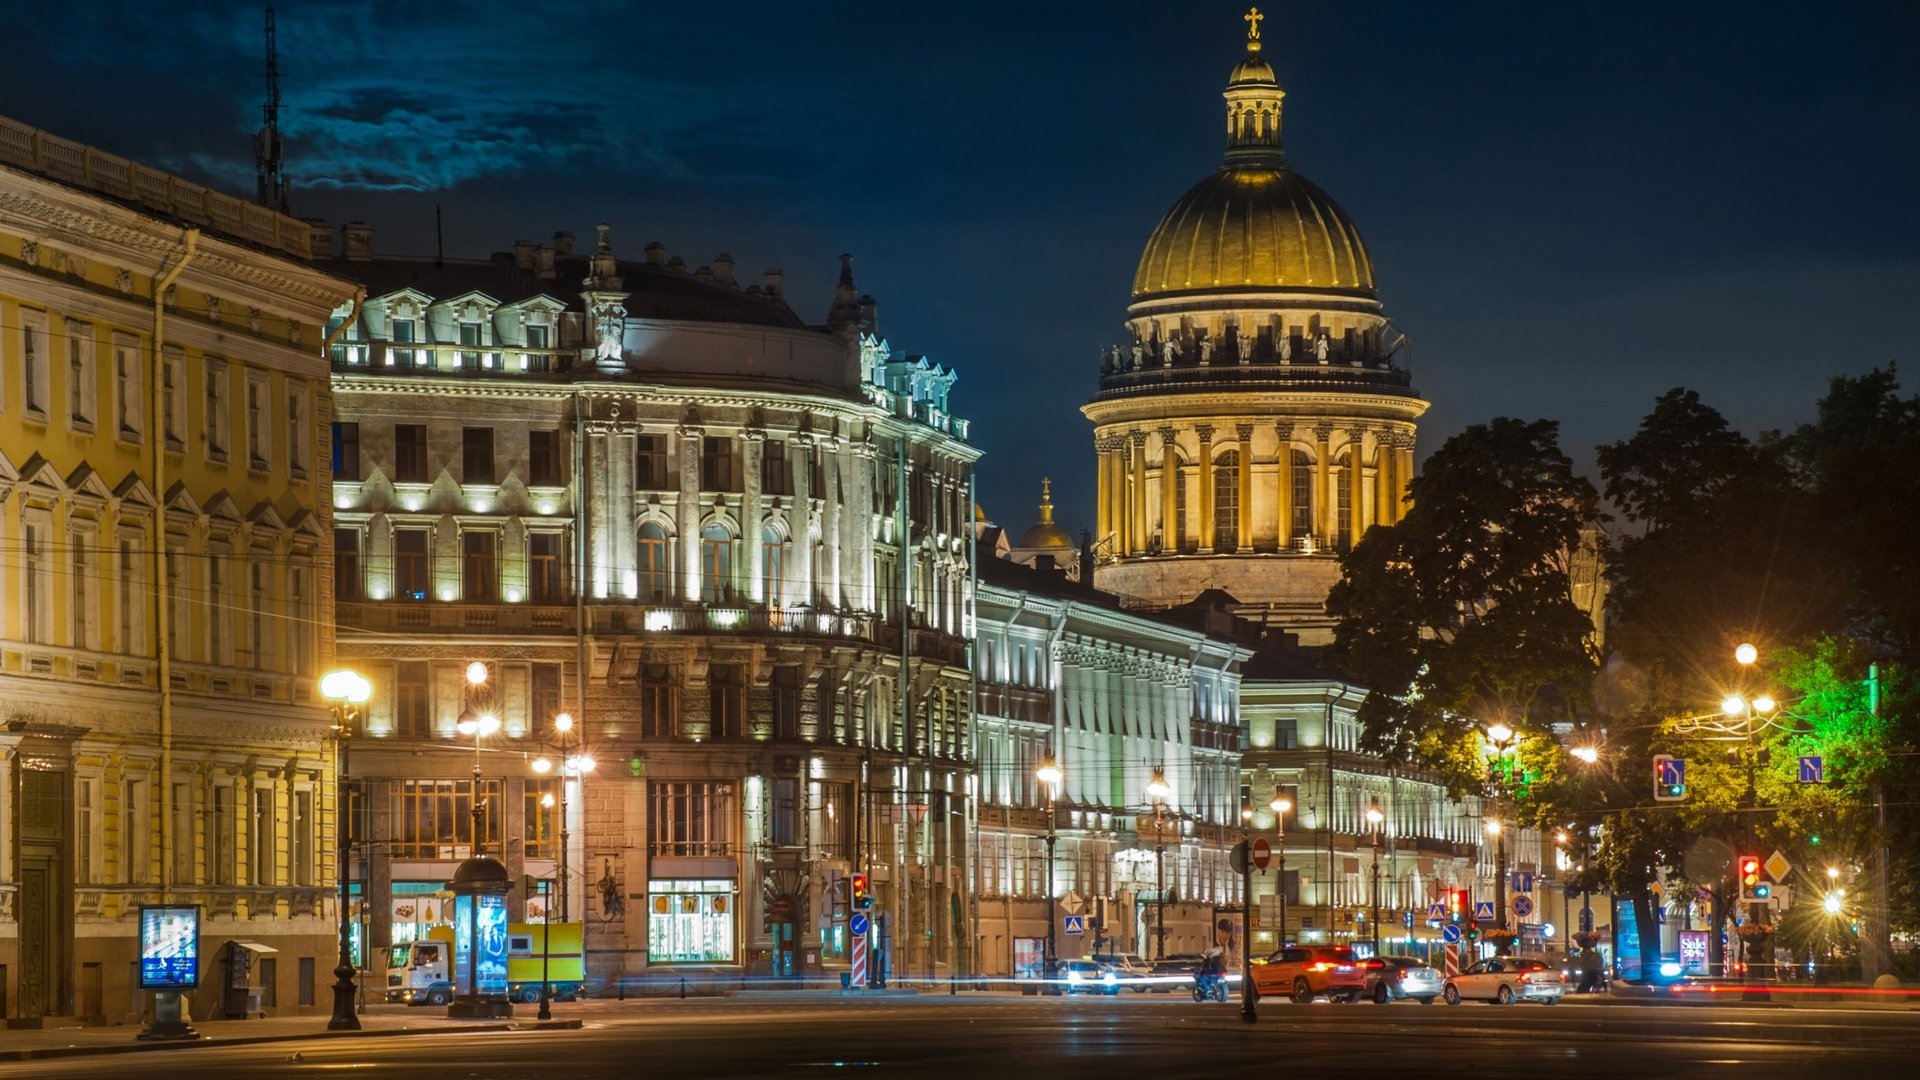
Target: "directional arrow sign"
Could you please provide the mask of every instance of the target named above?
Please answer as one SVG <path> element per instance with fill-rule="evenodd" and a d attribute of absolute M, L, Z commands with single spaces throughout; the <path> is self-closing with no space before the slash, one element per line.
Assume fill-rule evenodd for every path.
<path fill-rule="evenodd" d="M 869 927 L 869 919 L 866 914 L 855 912 L 849 920 L 849 930 L 855 937 L 867 935 Z"/>
<path fill-rule="evenodd" d="M 1459 942 L 1461 937 L 1461 928 L 1456 924 L 1449 923 L 1442 928 L 1443 938 L 1444 942 L 1448 944 L 1455 944 Z"/>
<path fill-rule="evenodd" d="M 1804 784 L 1824 784 L 1824 762 L 1822 757 L 1818 755 L 1800 755 L 1798 759 L 1798 782 Z"/>

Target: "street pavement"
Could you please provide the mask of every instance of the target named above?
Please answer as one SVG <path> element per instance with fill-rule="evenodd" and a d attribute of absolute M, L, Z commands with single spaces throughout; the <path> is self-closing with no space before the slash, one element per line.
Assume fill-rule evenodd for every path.
<path fill-rule="evenodd" d="M 1216 1077 L 1241 1076 L 1568 1077 L 1779 1077 L 1848 1074 L 1848 1080 L 1913 1075 L 1920 1050 L 1920 1008 L 1874 1009 L 1572 1003 L 1557 1006 L 1260 1004 L 1257 1023 L 1243 1023 L 1238 1004 L 1196 1004 L 1183 995 L 1061 999 L 975 993 L 844 999 L 822 996 L 595 1001 L 555 1006 L 555 1020 L 580 1021 L 579 1029 L 518 1029 L 496 1024 L 457 1028 L 424 1010 L 377 1010 L 363 1035 L 324 1037 L 325 1016 L 249 1022 L 253 1038 L 293 1036 L 282 1041 L 175 1045 L 159 1051 L 3 1060 L 18 1035 L 44 1038 L 55 1033 L 0 1032 L 0 1077 L 88 1077 L 137 1072 L 142 1080 L 215 1077 L 497 1078 L 728 1077 L 815 1076 L 823 1069 L 855 1069 L 874 1077 Z M 132 1042 L 133 1030 L 119 1028 L 115 1046 Z"/>

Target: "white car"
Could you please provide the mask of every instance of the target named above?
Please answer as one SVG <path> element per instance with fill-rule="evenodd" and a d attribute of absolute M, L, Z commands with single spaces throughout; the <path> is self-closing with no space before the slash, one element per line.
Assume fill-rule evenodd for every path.
<path fill-rule="evenodd" d="M 1549 1005 L 1556 1004 L 1567 987 L 1559 971 L 1538 959 L 1506 956 L 1483 959 L 1445 981 L 1442 996 L 1449 1005 L 1457 1005 L 1463 1000 L 1484 1000 L 1504 1005 L 1531 999 Z"/>
<path fill-rule="evenodd" d="M 1145 993 L 1149 988 L 1150 970 L 1147 964 L 1139 957 L 1131 954 L 1095 954 L 1090 958 L 1113 969 L 1119 982 L 1136 993 Z"/>
<path fill-rule="evenodd" d="M 1117 972 L 1107 965 L 1089 959 L 1061 961 L 1059 965 L 1059 975 L 1063 991 L 1068 994 L 1083 993 L 1095 993 L 1113 996 L 1119 993 L 1119 980 Z"/>

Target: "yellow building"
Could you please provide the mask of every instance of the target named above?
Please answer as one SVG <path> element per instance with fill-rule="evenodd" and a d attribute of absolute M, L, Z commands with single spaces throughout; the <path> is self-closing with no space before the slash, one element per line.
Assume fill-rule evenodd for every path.
<path fill-rule="evenodd" d="M 305 223 L 0 117 L 0 968 L 0 971 L 0 1009 L 9 1021 L 136 1022 L 148 997 L 137 989 L 137 906 L 150 903 L 200 904 L 202 988 L 190 1001 L 195 1016 L 219 1015 L 229 941 L 248 941 L 261 1009 L 326 1008 L 335 946 L 332 720 L 314 685 L 330 646 L 329 378 L 321 341 L 326 317 L 354 288 L 308 265 L 310 230 Z"/>
<path fill-rule="evenodd" d="M 1155 607 L 1182 604 L 1209 588 L 1223 589 L 1241 602 L 1240 615 L 1301 631 L 1303 642 L 1327 640 L 1324 598 L 1339 574 L 1337 557 L 1373 524 L 1398 521 L 1412 468 L 1416 421 L 1428 407 L 1411 386 L 1405 338 L 1393 329 L 1376 294 L 1373 266 L 1356 226 L 1332 199 L 1291 167 L 1281 145 L 1282 89 L 1261 50 L 1257 12 L 1250 14 L 1247 53 L 1232 71 L 1225 94 L 1227 147 L 1221 167 L 1177 200 L 1152 232 L 1137 267 L 1128 314 L 1128 343 L 1105 350 L 1099 392 L 1082 410 L 1095 426 L 1098 472 L 1097 586 Z"/>

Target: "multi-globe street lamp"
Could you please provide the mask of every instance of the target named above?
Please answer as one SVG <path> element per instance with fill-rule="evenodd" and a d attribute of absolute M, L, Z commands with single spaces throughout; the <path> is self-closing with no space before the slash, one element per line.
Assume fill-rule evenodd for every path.
<path fill-rule="evenodd" d="M 570 713 L 560 712 L 553 717 L 550 725 L 555 749 L 561 753 L 558 767 L 561 773 L 557 803 L 551 790 L 542 794 L 541 807 L 555 810 L 559 825 L 559 845 L 556 876 L 560 883 L 561 922 L 567 919 L 568 848 L 569 842 L 567 799 L 567 783 L 592 771 L 596 763 L 590 754 L 579 749 L 574 720 Z M 551 1019 L 548 961 L 552 952 L 550 938 L 554 917 L 551 894 L 549 892 L 543 923 L 543 972 L 538 1019 Z M 530 769 L 544 777 L 556 768 L 556 762 L 544 753 L 547 740 L 542 737 L 543 751 L 530 762 Z"/>
<path fill-rule="evenodd" d="M 1047 830 L 1045 841 L 1047 854 L 1045 892 L 1047 919 L 1046 950 L 1044 960 L 1045 978 L 1050 984 L 1054 978 L 1057 964 L 1056 937 L 1057 914 L 1054 908 L 1055 902 L 1054 882 L 1056 835 L 1056 803 L 1059 788 L 1064 774 L 1050 750 L 1034 773 L 1036 777 L 1046 788 L 1047 809 L 1046 814 Z"/>
<path fill-rule="evenodd" d="M 481 761 L 482 740 L 498 732 L 501 726 L 500 720 L 490 707 L 489 672 L 486 663 L 474 661 L 465 668 L 466 704 L 456 723 L 457 733 L 474 739 L 474 758 L 471 783 L 472 844 L 470 857 L 479 858 L 482 854 L 482 823 L 485 811 L 481 787 Z"/>
<path fill-rule="evenodd" d="M 338 960 L 335 973 L 333 1012 L 328 1024 L 328 1030 L 359 1030 L 361 1025 L 355 1014 L 355 964 L 352 951 L 349 884 L 351 853 L 351 807 L 347 806 L 348 752 L 349 739 L 354 725 L 360 719 L 362 706 L 370 700 L 372 687 L 369 681 L 355 672 L 343 669 L 328 673 L 320 682 L 321 696 L 331 703 L 336 743 L 335 813 L 338 853 Z"/>
<path fill-rule="evenodd" d="M 1380 953 L 1380 931 L 1379 920 L 1380 898 L 1380 865 L 1384 848 L 1384 815 L 1377 797 L 1370 800 L 1366 815 L 1372 835 L 1372 884 L 1370 922 L 1372 937 L 1372 954 L 1377 957 Z"/>
<path fill-rule="evenodd" d="M 1497 721 L 1487 726 L 1486 737 L 1494 746 L 1495 772 L 1502 777 L 1496 799 L 1496 815 L 1487 821 L 1487 832 L 1496 839 L 1496 876 L 1494 892 L 1495 912 L 1495 927 L 1503 929 L 1507 926 L 1506 891 L 1508 869 L 1505 840 L 1498 817 L 1500 795 L 1504 795 L 1505 785 L 1511 782 L 1511 765 L 1506 760 L 1509 753 L 1516 748 L 1517 733 L 1505 723 Z"/>
<path fill-rule="evenodd" d="M 1293 810 L 1293 805 L 1281 789 L 1277 788 L 1269 804 L 1275 818 L 1276 840 L 1275 849 L 1277 860 L 1276 892 L 1279 900 L 1277 946 L 1283 948 L 1287 946 L 1287 898 L 1285 880 L 1286 855 L 1285 842 L 1285 815 Z"/>
<path fill-rule="evenodd" d="M 1167 781 L 1164 768 L 1155 768 L 1146 791 L 1153 801 L 1155 838 L 1156 874 L 1156 961 L 1165 959 L 1166 927 L 1166 890 L 1164 870 L 1165 843 L 1164 838 L 1164 823 L 1167 800 L 1172 796 L 1172 789 Z"/>

